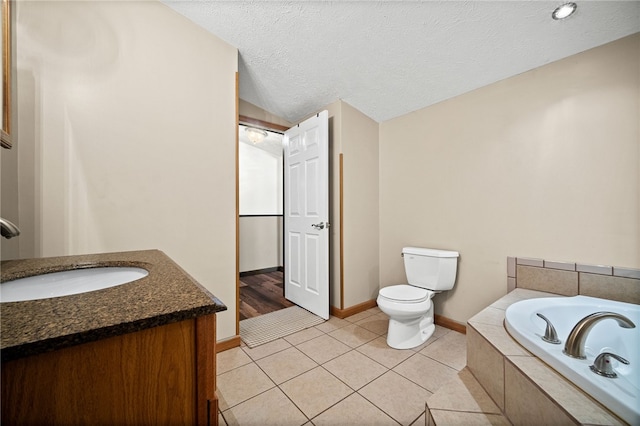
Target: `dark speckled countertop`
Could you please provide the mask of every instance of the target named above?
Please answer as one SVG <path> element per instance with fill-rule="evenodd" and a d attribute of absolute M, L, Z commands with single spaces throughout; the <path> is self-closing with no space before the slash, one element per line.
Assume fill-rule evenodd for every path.
<path fill-rule="evenodd" d="M 72 269 L 105 266 L 131 266 L 144 268 L 150 272 L 146 277 L 123 285 L 81 294 L 29 301 L 0 303 L 0 354 L 3 361 L 15 359 L 180 321 L 226 310 L 226 306 L 197 282 L 159 249 L 127 252 L 2 261 L 0 264 L 1 282 L 29 276 Z"/>

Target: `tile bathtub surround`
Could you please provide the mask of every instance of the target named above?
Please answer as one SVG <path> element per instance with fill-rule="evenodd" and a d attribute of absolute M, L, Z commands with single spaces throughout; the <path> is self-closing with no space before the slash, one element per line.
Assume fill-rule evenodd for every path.
<path fill-rule="evenodd" d="M 520 300 L 543 297 L 563 297 L 554 294 L 518 288 L 497 301 L 470 319 L 467 327 L 468 349 L 468 369 L 490 397 L 512 424 L 531 424 L 531 419 L 536 419 L 536 424 L 570 424 L 613 425 L 624 424 L 621 420 L 518 344 L 507 332 L 503 325 L 505 311 L 508 306 Z M 491 409 L 484 409 L 485 414 L 491 414 Z"/>
<path fill-rule="evenodd" d="M 580 294 L 587 296 L 595 297 L 636 304 L 640 304 L 640 279 L 636 279 L 613 276 L 607 276 L 585 273 L 580 273 Z"/>
<path fill-rule="evenodd" d="M 568 296 L 581 295 L 596 297 L 636 304 L 640 304 L 640 269 L 627 268 L 603 265 L 592 265 L 577 263 L 563 262 L 540 259 L 507 257 L 507 291 L 511 292 L 514 288 L 521 288 L 540 291 Z"/>
<path fill-rule="evenodd" d="M 466 335 L 437 326 L 434 335 L 424 344 L 411 350 L 395 350 L 386 345 L 386 331 L 378 322 L 382 321 L 379 308 L 372 308 L 350 321 L 332 318 L 327 322 L 253 349 L 243 346 L 218 353 L 218 392 L 221 414 L 220 425 L 282 424 L 293 425 L 375 424 L 386 425 L 426 425 L 425 403 L 434 393 L 454 380 L 466 362 Z"/>
<path fill-rule="evenodd" d="M 542 413 L 548 417 L 541 418 L 540 423 L 545 424 L 557 423 L 568 424 L 572 421 L 583 424 L 614 425 L 624 423 L 608 411 L 602 409 L 591 397 L 584 393 L 576 390 L 575 386 L 536 357 L 509 356 L 505 365 L 505 380 L 506 412 L 513 423 L 520 424 L 536 415 L 539 419 Z M 521 422 L 512 410 L 518 411 L 520 415 L 524 414 Z"/>
<path fill-rule="evenodd" d="M 575 272 L 519 265 L 517 267 L 516 288 L 525 288 L 538 291 L 544 291 L 567 296 L 573 296 L 578 295 L 578 274 Z"/>
<path fill-rule="evenodd" d="M 526 258 L 517 257 L 516 260 L 516 264 L 519 265 L 529 266 L 536 267 L 544 267 L 544 259 Z"/>
<path fill-rule="evenodd" d="M 507 277 L 514 278 L 516 277 L 516 258 L 514 257 L 508 257 L 507 260 Z"/>
<path fill-rule="evenodd" d="M 468 345 L 472 350 L 467 352 L 467 365 L 477 379 L 482 385 L 487 393 L 502 411 L 504 408 L 504 359 L 501 353 L 498 351 L 472 327 L 468 325 L 467 333 Z"/>
<path fill-rule="evenodd" d="M 509 419 L 515 424 L 527 424 L 531 419 L 535 419 L 541 424 L 574 424 L 574 421 L 557 405 L 542 392 L 538 391 L 534 384 L 523 375 L 516 371 L 511 363 L 507 362 L 505 366 L 505 393 L 507 394 L 505 411 Z M 527 395 L 527 398 L 522 398 L 523 395 Z"/>

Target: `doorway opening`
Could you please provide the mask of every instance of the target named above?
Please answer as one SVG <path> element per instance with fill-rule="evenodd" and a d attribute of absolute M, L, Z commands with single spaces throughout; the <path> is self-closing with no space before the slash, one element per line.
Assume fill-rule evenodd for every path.
<path fill-rule="evenodd" d="M 265 331 L 269 329 L 268 338 L 277 338 L 329 319 L 328 251 L 329 245 L 328 186 L 328 111 L 323 111 L 280 133 L 253 121 L 246 122 L 239 116 L 237 155 L 238 160 L 237 285 L 238 333 L 248 346 L 263 343 Z"/>
<path fill-rule="evenodd" d="M 284 272 L 283 241 L 283 133 L 286 127 L 253 119 L 240 115 L 238 133 L 238 189 L 239 213 L 238 222 L 239 242 L 238 321 L 277 311 L 295 305 L 284 298 L 283 277 Z"/>

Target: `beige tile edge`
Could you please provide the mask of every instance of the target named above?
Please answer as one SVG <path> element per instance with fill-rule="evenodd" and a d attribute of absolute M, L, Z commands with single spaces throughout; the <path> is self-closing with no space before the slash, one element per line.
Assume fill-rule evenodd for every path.
<path fill-rule="evenodd" d="M 580 279 L 580 275 L 584 273 L 614 277 L 626 278 L 639 281 L 637 283 L 640 292 L 640 269 L 625 267 L 602 265 L 593 265 L 575 262 L 557 261 L 534 258 L 519 257 L 507 256 L 507 293 L 511 292 L 514 288 L 519 288 L 518 281 L 517 266 L 523 266 L 545 270 L 549 270 L 573 272 L 578 273 L 578 282 Z M 555 291 L 550 287 L 543 289 L 535 289 L 537 290 L 553 292 Z"/>
<path fill-rule="evenodd" d="M 610 275 L 636 279 L 640 280 L 640 269 L 636 268 L 615 266 L 616 265 L 596 265 L 574 262 L 548 260 L 545 259 L 507 256 L 507 263 L 508 267 L 507 274 L 508 277 L 517 277 L 514 268 L 516 265 L 536 267 L 547 269 L 555 269 L 580 272 L 584 272 L 612 276 Z"/>

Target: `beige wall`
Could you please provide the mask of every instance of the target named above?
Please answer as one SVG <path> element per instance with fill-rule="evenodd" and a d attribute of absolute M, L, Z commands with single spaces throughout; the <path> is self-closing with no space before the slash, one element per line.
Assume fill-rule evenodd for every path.
<path fill-rule="evenodd" d="M 329 221 L 331 225 L 329 229 L 330 234 L 329 247 L 329 268 L 330 306 L 340 309 L 343 307 L 341 297 L 341 283 L 340 266 L 341 262 L 340 251 L 340 228 L 342 225 L 340 219 L 340 170 L 339 165 L 342 148 L 342 101 L 337 101 L 324 108 L 328 111 L 329 119 Z"/>
<path fill-rule="evenodd" d="M 337 101 L 324 108 L 329 112 L 330 200 L 330 305 L 340 309 L 345 309 L 376 298 L 379 287 L 378 274 L 378 124 L 344 101 Z M 344 300 L 341 299 L 340 288 L 341 281 L 340 232 L 341 226 L 343 231 L 344 259 Z M 340 220 L 340 154 L 343 154 L 343 224 Z"/>
<path fill-rule="evenodd" d="M 399 252 L 403 246 L 411 245 L 458 250 L 461 254 L 455 290 L 435 297 L 436 313 L 463 322 L 506 292 L 506 256 L 522 256 L 632 267 L 640 266 L 640 60 L 640 34 L 565 59 L 381 124 L 380 129 L 380 282 L 384 286 L 406 281 Z"/>
<path fill-rule="evenodd" d="M 283 216 L 246 216 L 239 219 L 239 241 L 240 247 L 239 268 L 239 272 L 244 272 L 276 267 L 283 266 L 283 248 L 282 244 L 283 230 Z"/>
<path fill-rule="evenodd" d="M 18 162 L 17 149 L 6 149 L 2 148 L 0 151 L 0 195 L 0 215 L 3 219 L 8 220 L 20 228 L 19 205 L 18 188 L 17 184 L 18 168 Z M 20 246 L 21 238 L 12 238 L 10 239 L 0 238 L 0 260 L 14 259 L 19 257 Z"/>
<path fill-rule="evenodd" d="M 20 95 L 18 102 L 20 139 L 17 143 L 21 162 L 33 167 L 34 181 L 20 180 L 20 195 L 35 213 L 31 224 L 25 224 L 25 238 L 34 241 L 32 257 L 156 248 L 162 250 L 224 302 L 229 310 L 219 315 L 218 338 L 235 335 L 235 118 L 235 77 L 238 51 L 158 2 L 17 2 L 17 60 Z"/>
<path fill-rule="evenodd" d="M 20 220 L 19 191 L 17 183 L 18 170 L 19 170 L 17 149 L 10 149 L 0 148 L 0 216 L 5 219 L 10 221 L 20 228 L 21 226 Z M 14 238 L 10 239 L 0 238 L 0 260 L 20 258 L 20 250 L 26 245 L 21 243 L 21 238 Z M 15 60 L 15 44 L 16 40 L 15 33 L 15 8 L 11 8 L 11 42 L 12 46 L 11 51 L 12 56 L 10 74 L 12 80 L 15 80 L 16 73 Z M 14 144 L 18 137 L 18 133 L 16 125 L 16 113 L 11 114 L 11 138 Z M 16 84 L 12 84 L 11 89 L 11 99 L 15 100 L 17 96 Z"/>
<path fill-rule="evenodd" d="M 379 172 L 378 139 L 378 124 L 345 102 L 342 102 L 342 143 L 344 176 L 343 180 L 344 202 L 343 222 L 344 242 L 344 307 L 348 308 L 361 303 L 376 299 L 379 288 L 379 199 L 378 176 Z"/>

